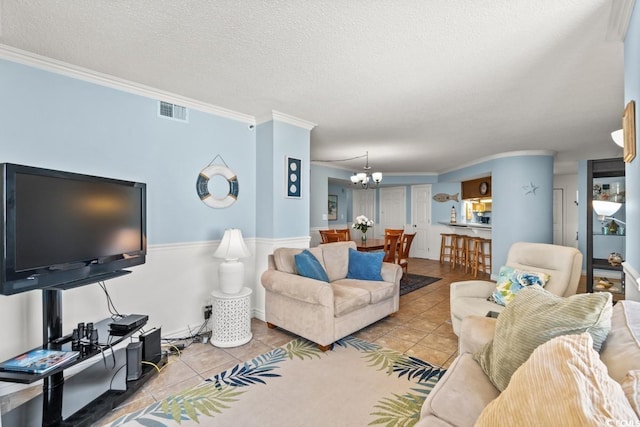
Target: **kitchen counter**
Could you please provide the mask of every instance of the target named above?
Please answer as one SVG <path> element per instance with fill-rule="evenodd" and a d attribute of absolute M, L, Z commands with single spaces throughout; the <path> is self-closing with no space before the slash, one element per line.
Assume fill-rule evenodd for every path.
<path fill-rule="evenodd" d="M 493 227 L 489 224 L 473 223 L 454 223 L 439 221 L 438 223 L 442 225 L 454 227 L 459 228 L 469 228 L 474 229 L 491 230 L 492 228 Z"/>

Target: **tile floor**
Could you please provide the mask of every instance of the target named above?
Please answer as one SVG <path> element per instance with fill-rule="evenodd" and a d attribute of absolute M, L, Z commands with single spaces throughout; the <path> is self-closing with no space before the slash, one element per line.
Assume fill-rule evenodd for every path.
<path fill-rule="evenodd" d="M 449 264 L 442 265 L 437 261 L 418 259 L 411 259 L 409 267 L 411 273 L 438 277 L 442 280 L 400 297 L 400 310 L 394 318 L 386 318 L 354 334 L 358 337 L 419 358 L 437 365 L 448 367 L 457 354 L 457 338 L 451 329 L 449 305 L 449 286 L 451 282 L 473 278 L 460 269 L 451 269 Z M 183 351 L 181 357 L 170 356 L 169 363 L 160 374 L 151 379 L 143 388 L 121 406 L 103 418 L 97 425 L 103 425 L 126 413 L 148 405 L 169 395 L 198 384 L 217 373 L 288 342 L 297 336 L 280 329 L 269 329 L 263 321 L 252 319 L 253 340 L 241 347 L 222 349 L 206 344 L 192 344 Z M 0 397 L 0 408 L 5 412 L 21 402 L 27 396 L 39 392 L 39 386 L 23 392 Z"/>

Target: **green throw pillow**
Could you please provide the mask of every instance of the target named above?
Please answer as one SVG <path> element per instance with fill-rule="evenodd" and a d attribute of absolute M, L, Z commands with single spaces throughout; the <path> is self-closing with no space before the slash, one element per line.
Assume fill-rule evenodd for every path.
<path fill-rule="evenodd" d="M 508 304 L 498 317 L 493 341 L 486 344 L 482 349 L 473 356 L 498 390 L 503 391 L 507 386 L 513 373 L 524 363 L 538 346 L 557 336 L 587 332 L 592 336 L 595 350 L 599 351 L 611 328 L 612 301 L 610 293 L 577 294 L 570 297 L 559 297 L 536 285 L 526 287 L 518 292 L 512 302 Z"/>

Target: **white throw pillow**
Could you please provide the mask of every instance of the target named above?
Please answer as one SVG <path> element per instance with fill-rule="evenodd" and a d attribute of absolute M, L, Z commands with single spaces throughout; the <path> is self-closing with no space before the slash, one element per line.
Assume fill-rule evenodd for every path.
<path fill-rule="evenodd" d="M 601 362 L 598 354 L 593 348 L 593 339 L 589 333 L 583 333 L 556 337 L 538 347 L 527 361 L 515 371 L 507 388 L 485 408 L 476 422 L 475 427 L 516 426 L 525 426 L 538 427 L 543 426 L 584 427 L 589 426 L 598 427 L 610 425 L 637 425 L 640 421 L 628 401 L 620 385 L 608 376 L 606 366 Z"/>

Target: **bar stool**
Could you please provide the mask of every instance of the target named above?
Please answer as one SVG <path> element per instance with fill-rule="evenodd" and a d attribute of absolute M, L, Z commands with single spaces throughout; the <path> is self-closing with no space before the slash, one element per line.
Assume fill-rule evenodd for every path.
<path fill-rule="evenodd" d="M 482 267 L 482 271 L 487 274 L 491 275 L 492 267 L 492 239 L 488 238 L 481 238 L 481 243 L 483 247 L 482 254 L 484 259 L 480 260 Z"/>
<path fill-rule="evenodd" d="M 477 237 L 472 239 L 470 261 L 471 259 L 471 268 L 474 278 L 477 277 L 478 271 L 482 271 L 483 273 L 490 274 L 491 272 L 491 239 Z"/>
<path fill-rule="evenodd" d="M 449 233 L 441 233 L 440 258 L 440 263 L 443 264 L 446 262 L 450 262 L 455 265 L 455 248 L 454 244 L 456 241 L 456 237 L 457 235 Z"/>
<path fill-rule="evenodd" d="M 469 243 L 470 237 L 466 235 L 457 235 L 456 244 L 455 264 L 459 265 L 461 268 L 465 268 L 465 272 L 468 268 L 469 264 Z"/>

